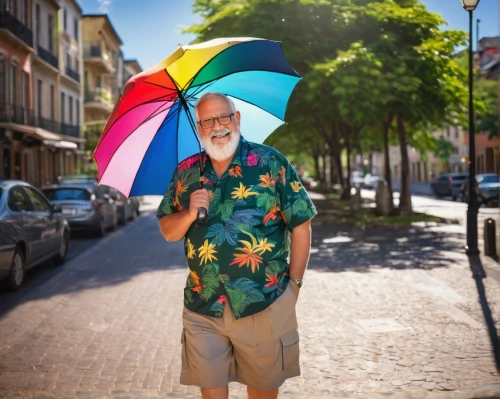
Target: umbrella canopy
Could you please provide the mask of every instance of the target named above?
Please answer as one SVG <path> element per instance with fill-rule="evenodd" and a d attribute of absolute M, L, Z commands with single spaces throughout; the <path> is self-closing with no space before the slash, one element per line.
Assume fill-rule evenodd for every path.
<path fill-rule="evenodd" d="M 283 53 L 280 42 L 253 38 L 225 38 L 194 45 L 182 46 L 162 62 L 130 79 L 105 126 L 93 155 L 98 167 L 98 183 L 114 187 L 128 197 L 144 195 L 164 195 L 178 163 L 187 157 L 201 151 L 194 120 L 194 106 L 198 98 L 207 92 L 220 92 L 231 98 L 242 115 L 241 131 L 245 138 L 254 142 L 261 143 L 279 126 L 284 123 L 284 116 L 289 98 L 295 86 L 301 78 L 289 64 Z"/>

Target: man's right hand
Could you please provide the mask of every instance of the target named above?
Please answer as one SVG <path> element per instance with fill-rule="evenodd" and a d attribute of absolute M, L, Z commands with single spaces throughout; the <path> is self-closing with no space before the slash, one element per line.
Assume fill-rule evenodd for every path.
<path fill-rule="evenodd" d="M 208 212 L 209 206 L 209 192 L 205 189 L 200 189 L 193 192 L 190 196 L 190 203 L 188 213 L 193 222 L 197 219 L 198 212 L 198 208 L 205 208 Z"/>

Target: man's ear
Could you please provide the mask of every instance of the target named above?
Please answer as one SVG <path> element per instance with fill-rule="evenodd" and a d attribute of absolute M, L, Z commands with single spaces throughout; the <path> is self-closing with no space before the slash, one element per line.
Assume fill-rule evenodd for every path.
<path fill-rule="evenodd" d="M 235 119 L 238 127 L 240 127 L 240 122 L 241 116 L 240 111 L 236 111 L 235 114 Z"/>

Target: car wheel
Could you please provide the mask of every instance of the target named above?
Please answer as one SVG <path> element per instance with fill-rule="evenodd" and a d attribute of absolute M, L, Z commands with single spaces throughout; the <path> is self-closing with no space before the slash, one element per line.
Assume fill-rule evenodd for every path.
<path fill-rule="evenodd" d="M 106 227 L 104 218 L 103 217 L 100 221 L 99 226 L 97 230 L 97 235 L 100 237 L 104 237 L 106 234 Z"/>
<path fill-rule="evenodd" d="M 69 236 L 68 231 L 64 231 L 60 246 L 59 252 L 57 256 L 55 258 L 55 264 L 57 265 L 61 265 L 65 263 L 67 255 L 69 248 Z"/>
<path fill-rule="evenodd" d="M 22 250 L 18 247 L 16 247 L 13 257 L 10 272 L 7 278 L 7 287 L 10 291 L 14 291 L 18 290 L 21 286 L 23 282 L 25 273 L 25 258 Z"/>

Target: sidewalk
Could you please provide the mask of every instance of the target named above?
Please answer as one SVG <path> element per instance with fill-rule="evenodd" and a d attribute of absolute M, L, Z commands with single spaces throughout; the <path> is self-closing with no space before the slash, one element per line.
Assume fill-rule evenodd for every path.
<path fill-rule="evenodd" d="M 320 215 L 314 221 L 311 260 L 297 306 L 301 347 L 302 375 L 286 382 L 279 398 L 464 398 L 485 398 L 500 394 L 500 377 L 496 369 L 475 281 L 471 277 L 470 265 L 462 250 L 463 241 L 442 226 L 424 228 L 359 230 L 347 225 L 330 223 Z M 187 274 L 182 243 L 165 243 L 159 234 L 156 220 L 151 212 L 103 241 L 85 254 L 64 266 L 64 270 L 44 286 L 26 294 L 21 302 L 9 308 L 0 308 L 0 397 L 85 398 L 200 398 L 198 389 L 179 385 L 182 292 Z M 491 276 L 481 279 L 494 320 L 500 320 L 500 284 Z M 244 386 L 231 384 L 231 398 L 247 398 Z M 315 200 L 321 212 L 328 205 Z"/>

